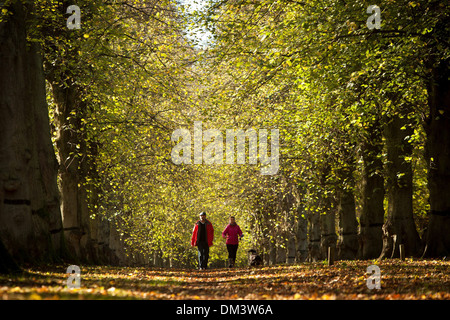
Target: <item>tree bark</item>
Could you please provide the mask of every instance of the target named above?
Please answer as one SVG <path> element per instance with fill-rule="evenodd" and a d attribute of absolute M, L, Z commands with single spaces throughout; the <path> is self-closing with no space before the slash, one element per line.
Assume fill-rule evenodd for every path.
<path fill-rule="evenodd" d="M 84 167 L 83 163 L 87 161 L 87 152 L 85 135 L 82 129 L 82 123 L 81 119 L 85 116 L 86 110 L 85 102 L 79 101 L 80 94 L 74 85 L 68 87 L 56 81 L 51 81 L 53 95 L 56 106 L 55 115 L 55 125 L 57 134 L 56 143 L 60 165 L 59 176 L 60 174 L 61 207 L 65 236 L 67 240 L 67 244 L 75 259 L 85 262 L 89 261 L 87 244 L 89 237 L 89 214 L 87 198 L 83 183 L 85 177 L 82 171 Z"/>
<path fill-rule="evenodd" d="M 344 260 L 352 260 L 356 258 L 359 244 L 358 239 L 358 225 L 356 217 L 356 209 L 354 193 L 355 183 L 353 175 L 355 168 L 355 159 L 350 156 L 346 165 L 338 171 L 339 181 L 337 188 L 337 195 L 338 201 L 337 208 L 337 212 L 339 219 L 339 232 L 337 248 L 337 259 Z"/>
<path fill-rule="evenodd" d="M 275 265 L 276 263 L 277 253 L 277 249 L 275 241 L 276 238 L 274 237 L 269 241 L 268 260 L 268 264 L 271 265 Z"/>
<path fill-rule="evenodd" d="M 375 121 L 368 129 L 368 133 L 366 139 L 362 144 L 362 158 L 363 162 L 362 175 L 362 210 L 360 220 L 360 250 L 358 254 L 363 259 L 374 259 L 380 256 L 382 248 L 382 228 L 384 220 L 384 206 L 383 208 L 384 194 L 383 161 L 380 157 L 382 150 L 382 138 L 379 121 Z"/>
<path fill-rule="evenodd" d="M 298 214 L 296 230 L 296 262 L 303 262 L 307 260 L 308 255 L 308 251 L 307 228 L 307 220 L 303 210 L 303 206 L 300 205 L 297 210 Z"/>
<path fill-rule="evenodd" d="M 430 204 L 429 221 L 426 238 L 426 244 L 423 257 L 441 257 L 450 255 L 450 145 L 450 68 L 449 70 L 450 59 L 446 59 L 438 62 L 432 68 L 432 76 L 428 86 L 428 103 L 430 112 L 428 120 L 425 127 L 427 133 L 426 150 L 426 156 L 429 162 L 428 174 L 429 200 Z M 448 26 L 444 26 L 443 28 L 448 30 Z"/>
<path fill-rule="evenodd" d="M 280 194 L 281 198 L 279 202 L 281 209 L 283 220 L 281 236 L 282 234 L 282 242 L 286 244 L 286 247 L 284 251 L 284 263 L 291 264 L 295 262 L 296 256 L 295 234 L 296 216 L 296 212 L 295 208 L 297 207 L 299 199 L 297 190 L 295 185 L 291 183 L 283 176 L 283 186 L 282 190 L 283 190 Z"/>
<path fill-rule="evenodd" d="M 286 240 L 280 237 L 277 242 L 276 257 L 276 263 L 278 264 L 282 264 L 286 263 L 287 259 L 287 253 L 286 244 Z"/>
<path fill-rule="evenodd" d="M 321 258 L 320 243 L 321 239 L 320 232 L 320 214 L 318 210 L 313 210 L 315 211 L 308 214 L 308 225 L 309 229 L 308 232 L 309 236 L 308 253 L 308 262 L 318 262 Z"/>
<path fill-rule="evenodd" d="M 336 217 L 336 213 L 335 209 L 331 205 L 331 198 L 327 197 L 326 205 L 324 208 L 325 212 L 320 215 L 321 234 L 320 239 L 321 239 L 320 243 L 321 247 L 321 257 L 328 257 L 328 248 L 332 247 L 334 251 L 336 247 L 337 237 L 335 230 L 336 230 L 336 223 L 335 225 Z"/>
<path fill-rule="evenodd" d="M 27 42 L 27 21 L 25 12 L 31 13 L 34 4 L 17 1 L 5 8 L 12 13 L 5 22 L 0 23 L 0 195 L 0 237 L 5 247 L 19 264 L 23 262 L 52 261 L 59 259 L 63 253 L 64 247 L 61 216 L 59 208 L 59 196 L 56 178 L 57 164 L 51 140 L 42 61 L 37 44 Z"/>
<path fill-rule="evenodd" d="M 412 166 L 410 161 L 406 161 L 405 157 L 412 157 L 412 146 L 407 140 L 413 133 L 413 129 L 408 125 L 407 114 L 409 110 L 403 110 L 404 116 L 396 115 L 388 119 L 384 129 L 387 151 L 386 178 L 388 206 L 387 220 L 383 227 L 383 245 L 382 252 L 379 258 L 399 258 L 399 245 L 404 244 L 407 256 L 420 256 L 422 250 L 421 245 L 421 241 L 416 228 L 413 215 L 413 179 Z"/>
<path fill-rule="evenodd" d="M 11 256 L 1 240 L 1 236 L 0 239 L 0 274 L 7 274 L 16 272 L 20 271 L 20 268 Z"/>

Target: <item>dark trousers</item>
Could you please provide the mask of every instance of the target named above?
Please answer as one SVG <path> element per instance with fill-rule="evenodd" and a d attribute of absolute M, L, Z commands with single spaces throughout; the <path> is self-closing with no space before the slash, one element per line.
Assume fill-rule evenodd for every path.
<path fill-rule="evenodd" d="M 198 254 L 199 268 L 206 269 L 207 267 L 209 256 L 209 247 L 207 243 L 203 243 L 202 242 L 198 243 Z"/>
<path fill-rule="evenodd" d="M 236 256 L 238 248 L 238 244 L 227 244 L 228 255 L 228 259 L 236 260 Z"/>

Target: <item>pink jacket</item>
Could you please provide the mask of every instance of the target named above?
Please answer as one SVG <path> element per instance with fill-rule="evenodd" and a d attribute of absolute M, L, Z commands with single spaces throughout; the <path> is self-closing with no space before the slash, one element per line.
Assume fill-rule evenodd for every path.
<path fill-rule="evenodd" d="M 243 234 L 240 228 L 237 224 L 231 225 L 232 224 L 228 224 L 222 233 L 223 238 L 224 237 L 227 237 L 226 244 L 238 244 L 239 242 L 238 236 L 243 236 Z"/>

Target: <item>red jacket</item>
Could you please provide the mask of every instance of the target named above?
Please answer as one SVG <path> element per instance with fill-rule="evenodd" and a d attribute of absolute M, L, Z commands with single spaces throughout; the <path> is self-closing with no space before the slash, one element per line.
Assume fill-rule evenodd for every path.
<path fill-rule="evenodd" d="M 243 234 L 240 228 L 237 224 L 231 225 L 232 224 L 228 224 L 222 233 L 222 236 L 225 237 L 227 236 L 226 244 L 231 244 L 235 245 L 239 243 L 238 235 L 239 236 L 243 237 Z"/>
<path fill-rule="evenodd" d="M 206 226 L 207 238 L 208 246 L 212 246 L 213 245 L 214 233 L 214 229 L 212 223 L 208 220 L 206 220 Z M 193 232 L 191 240 L 191 245 L 193 246 L 197 246 L 197 239 L 199 224 L 201 223 L 200 220 L 198 220 L 195 225 L 193 229 Z"/>

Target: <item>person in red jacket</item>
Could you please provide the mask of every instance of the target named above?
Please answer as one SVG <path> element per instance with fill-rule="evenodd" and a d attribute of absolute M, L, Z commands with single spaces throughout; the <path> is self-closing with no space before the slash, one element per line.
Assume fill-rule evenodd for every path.
<path fill-rule="evenodd" d="M 230 216 L 230 223 L 226 227 L 222 233 L 222 237 L 227 239 L 226 244 L 228 252 L 229 267 L 231 268 L 234 267 L 239 241 L 244 236 L 240 228 L 235 221 L 235 217 Z"/>
<path fill-rule="evenodd" d="M 200 219 L 195 223 L 191 240 L 191 247 L 197 246 L 198 250 L 199 269 L 204 271 L 207 267 L 209 256 L 209 247 L 213 245 L 214 233 L 214 229 L 212 223 L 206 219 L 206 213 L 201 211 L 200 215 Z"/>

